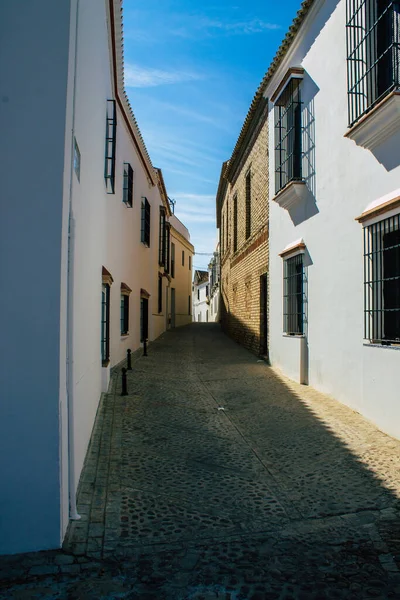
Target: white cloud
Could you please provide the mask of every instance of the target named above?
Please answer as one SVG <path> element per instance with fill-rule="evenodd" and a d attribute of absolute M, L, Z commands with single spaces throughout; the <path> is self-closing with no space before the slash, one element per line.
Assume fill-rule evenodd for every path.
<path fill-rule="evenodd" d="M 227 35 L 246 35 L 281 29 L 280 25 L 268 22 L 258 18 L 254 18 L 246 21 L 229 22 L 218 19 L 212 19 L 205 17 L 191 16 L 188 20 L 187 24 L 173 29 L 170 33 L 173 35 L 184 38 L 189 38 L 193 37 L 193 30 L 201 31 L 208 36 L 214 35 L 216 32 L 223 33 Z"/>
<path fill-rule="evenodd" d="M 182 82 L 198 80 L 204 78 L 198 73 L 187 71 L 169 71 L 158 69 L 142 67 L 138 65 L 125 63 L 124 71 L 125 87 L 141 88 L 180 83 Z"/>

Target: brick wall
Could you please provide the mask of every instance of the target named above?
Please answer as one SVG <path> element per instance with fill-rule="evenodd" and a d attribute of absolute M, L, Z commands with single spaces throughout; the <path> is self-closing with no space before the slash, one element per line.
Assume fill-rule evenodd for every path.
<path fill-rule="evenodd" d="M 261 287 L 261 276 L 268 273 L 268 125 L 265 119 L 257 129 L 227 187 L 221 211 L 221 319 L 223 330 L 234 339 L 257 354 L 265 353 L 263 328 L 264 324 Z M 246 240 L 246 176 L 250 169 L 251 177 L 250 235 Z M 234 229 L 234 198 L 236 194 L 237 200 L 237 252 L 233 251 Z"/>

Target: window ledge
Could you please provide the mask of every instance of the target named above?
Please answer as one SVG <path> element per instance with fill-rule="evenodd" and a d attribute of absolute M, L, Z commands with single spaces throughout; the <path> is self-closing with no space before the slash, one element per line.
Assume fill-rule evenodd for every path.
<path fill-rule="evenodd" d="M 273 199 L 278 205 L 284 209 L 288 210 L 299 204 L 304 201 L 308 193 L 308 190 L 305 181 L 291 181 L 282 189 L 277 193 Z"/>
<path fill-rule="evenodd" d="M 102 363 L 102 367 L 104 368 L 108 367 L 110 363 L 110 359 L 106 360 L 103 360 Z"/>
<path fill-rule="evenodd" d="M 363 345 L 363 346 L 367 347 L 383 349 L 389 349 L 397 351 L 400 351 L 400 344 L 383 344 L 365 341 L 364 340 Z"/>
<path fill-rule="evenodd" d="M 121 338 L 125 338 L 129 337 L 129 332 L 125 333 L 121 333 Z"/>
<path fill-rule="evenodd" d="M 283 337 L 285 337 L 293 339 L 300 339 L 305 337 L 305 334 L 299 334 L 295 333 L 291 334 L 287 333 L 283 333 L 282 336 Z"/>
<path fill-rule="evenodd" d="M 373 150 L 391 137 L 396 132 L 400 129 L 400 91 L 393 91 L 374 107 L 371 111 L 366 114 L 354 125 L 346 132 L 345 136 L 353 140 L 358 145 L 370 150 Z"/>

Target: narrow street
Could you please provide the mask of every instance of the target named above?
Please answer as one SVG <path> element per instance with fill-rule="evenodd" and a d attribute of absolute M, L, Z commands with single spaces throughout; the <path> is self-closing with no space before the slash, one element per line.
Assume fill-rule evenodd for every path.
<path fill-rule="evenodd" d="M 78 510 L 83 519 L 71 524 L 63 552 L 48 552 L 0 559 L 0 598 L 28 598 L 99 599 L 103 598 L 223 600 L 400 598 L 400 471 L 399 466 L 400 442 L 386 436 L 353 411 L 315 390 L 289 381 L 221 333 L 218 324 L 194 324 L 165 333 L 149 347 L 149 357 L 135 356 L 128 377 L 128 396 L 122 397 L 120 372 L 114 373 L 110 390 L 101 404 L 80 487 Z"/>

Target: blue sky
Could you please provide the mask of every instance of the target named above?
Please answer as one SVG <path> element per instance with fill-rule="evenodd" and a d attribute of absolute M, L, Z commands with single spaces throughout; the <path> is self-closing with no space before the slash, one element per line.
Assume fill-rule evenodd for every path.
<path fill-rule="evenodd" d="M 154 166 L 162 169 L 169 196 L 176 200 L 175 214 L 188 228 L 197 253 L 212 253 L 217 239 L 215 220 L 215 199 L 222 162 L 230 157 L 254 94 L 300 5 L 300 0 L 290 0 L 281 4 L 270 0 L 247 2 L 240 0 L 231 3 L 217 0 L 203 0 L 200 4 L 183 0 L 124 0 L 125 86 Z M 194 259 L 194 267 L 206 268 L 210 257 L 198 254 Z"/>

